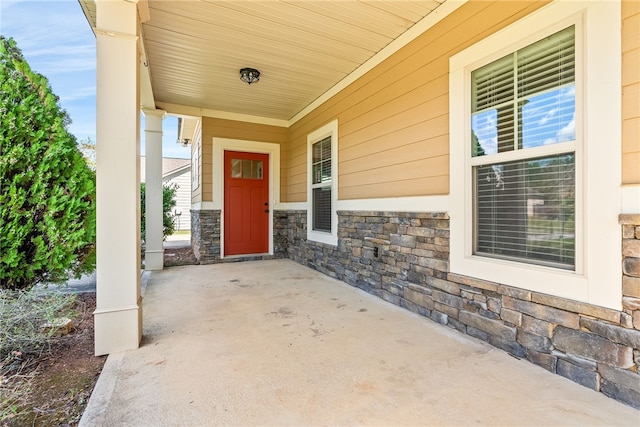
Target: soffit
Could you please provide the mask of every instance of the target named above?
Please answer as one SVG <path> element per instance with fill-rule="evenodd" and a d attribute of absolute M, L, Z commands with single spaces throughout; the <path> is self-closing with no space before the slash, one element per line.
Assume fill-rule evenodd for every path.
<path fill-rule="evenodd" d="M 142 36 L 155 104 L 174 105 L 282 120 L 289 120 L 441 5 L 446 0 L 378 0 L 368 1 L 352 0 L 230 1 L 200 0 L 148 0 L 148 20 L 142 24 Z M 261 73 L 260 82 L 248 85 L 239 79 L 239 70 L 245 67 L 257 68 Z M 95 23 L 93 0 L 80 0 L 90 22 Z"/>

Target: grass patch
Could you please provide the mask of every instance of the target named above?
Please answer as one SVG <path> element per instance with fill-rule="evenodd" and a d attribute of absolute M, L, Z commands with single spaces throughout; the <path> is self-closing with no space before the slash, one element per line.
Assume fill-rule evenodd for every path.
<path fill-rule="evenodd" d="M 36 374 L 34 370 L 25 374 L 20 372 L 16 372 L 9 374 L 0 374 L 0 423 L 6 423 L 27 413 L 27 405 L 30 401 L 29 397 L 32 390 L 32 383 Z M 0 371 L 4 368 L 3 363 L 0 362 Z"/>
<path fill-rule="evenodd" d="M 32 357 L 40 357 L 48 352 L 51 342 L 57 331 L 53 329 L 44 329 L 44 325 L 62 317 L 66 317 L 72 319 L 75 315 L 73 308 L 76 296 L 55 291 L 22 291 L 0 290 L 0 360 L 7 361 L 19 354 L 19 358 L 14 361 Z"/>
<path fill-rule="evenodd" d="M 555 233 L 560 232 L 573 233 L 575 229 L 575 223 L 573 217 L 564 222 L 558 219 L 530 218 L 527 218 L 527 232 L 533 234 Z"/>
<path fill-rule="evenodd" d="M 39 363 L 51 353 L 51 345 L 56 338 L 56 330 L 43 328 L 45 324 L 61 317 L 74 318 L 73 308 L 76 296 L 53 291 L 45 292 L 0 290 L 0 426 L 11 422 L 28 412 L 32 393 L 32 384 L 37 373 Z"/>

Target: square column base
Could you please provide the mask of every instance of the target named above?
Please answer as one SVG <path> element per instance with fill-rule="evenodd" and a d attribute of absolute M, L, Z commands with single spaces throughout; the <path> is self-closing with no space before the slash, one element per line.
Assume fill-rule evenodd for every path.
<path fill-rule="evenodd" d="M 146 250 L 145 253 L 145 270 L 163 270 L 164 264 L 164 250 Z"/>
<path fill-rule="evenodd" d="M 98 356 L 122 351 L 133 350 L 138 348 L 142 337 L 142 297 L 136 306 L 124 307 L 109 309 L 95 310 L 94 315 L 95 355 Z"/>

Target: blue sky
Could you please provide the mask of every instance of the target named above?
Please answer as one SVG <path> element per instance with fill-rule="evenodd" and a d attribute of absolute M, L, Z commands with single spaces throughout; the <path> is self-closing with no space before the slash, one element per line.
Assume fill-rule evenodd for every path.
<path fill-rule="evenodd" d="M 563 87 L 538 94 L 528 97 L 519 118 L 522 122 L 522 148 L 528 148 L 575 140 L 575 83 Z M 498 153 L 498 111 L 495 107 L 480 112 L 472 114 L 472 128 L 486 155 Z"/>
<path fill-rule="evenodd" d="M 62 108 L 66 110 L 72 121 L 69 130 L 80 141 L 89 138 L 96 143 L 95 121 L 96 113 L 96 68 L 95 38 L 77 0 L 29 1 L 0 0 L 0 33 L 5 36 L 14 38 L 32 69 L 48 78 L 54 93 L 59 97 Z M 168 157 L 176 157 L 189 158 L 190 152 L 176 143 L 177 133 L 177 121 L 175 117 L 168 116 L 163 122 L 163 156 Z M 144 132 L 141 132 L 141 149 L 144 156 Z"/>

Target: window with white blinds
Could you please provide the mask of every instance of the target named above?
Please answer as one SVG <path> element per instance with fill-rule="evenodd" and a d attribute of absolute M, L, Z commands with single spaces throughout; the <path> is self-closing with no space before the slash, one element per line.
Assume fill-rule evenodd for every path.
<path fill-rule="evenodd" d="M 473 71 L 471 75 L 472 96 L 471 115 L 471 162 L 474 192 L 474 254 L 491 257 L 509 259 L 573 270 L 575 266 L 575 116 L 576 112 L 575 75 L 575 27 L 571 26 Z"/>
<path fill-rule="evenodd" d="M 331 137 L 329 136 L 317 142 L 312 145 L 312 187 L 313 231 L 331 232 L 331 226 L 332 208 L 331 204 L 332 198 L 332 156 Z"/>
<path fill-rule="evenodd" d="M 308 203 L 307 218 L 307 240 L 335 246 L 338 244 L 337 227 L 338 222 L 337 207 L 338 183 L 339 178 L 337 173 L 338 155 L 338 120 L 336 119 L 307 134 L 307 199 Z"/>

